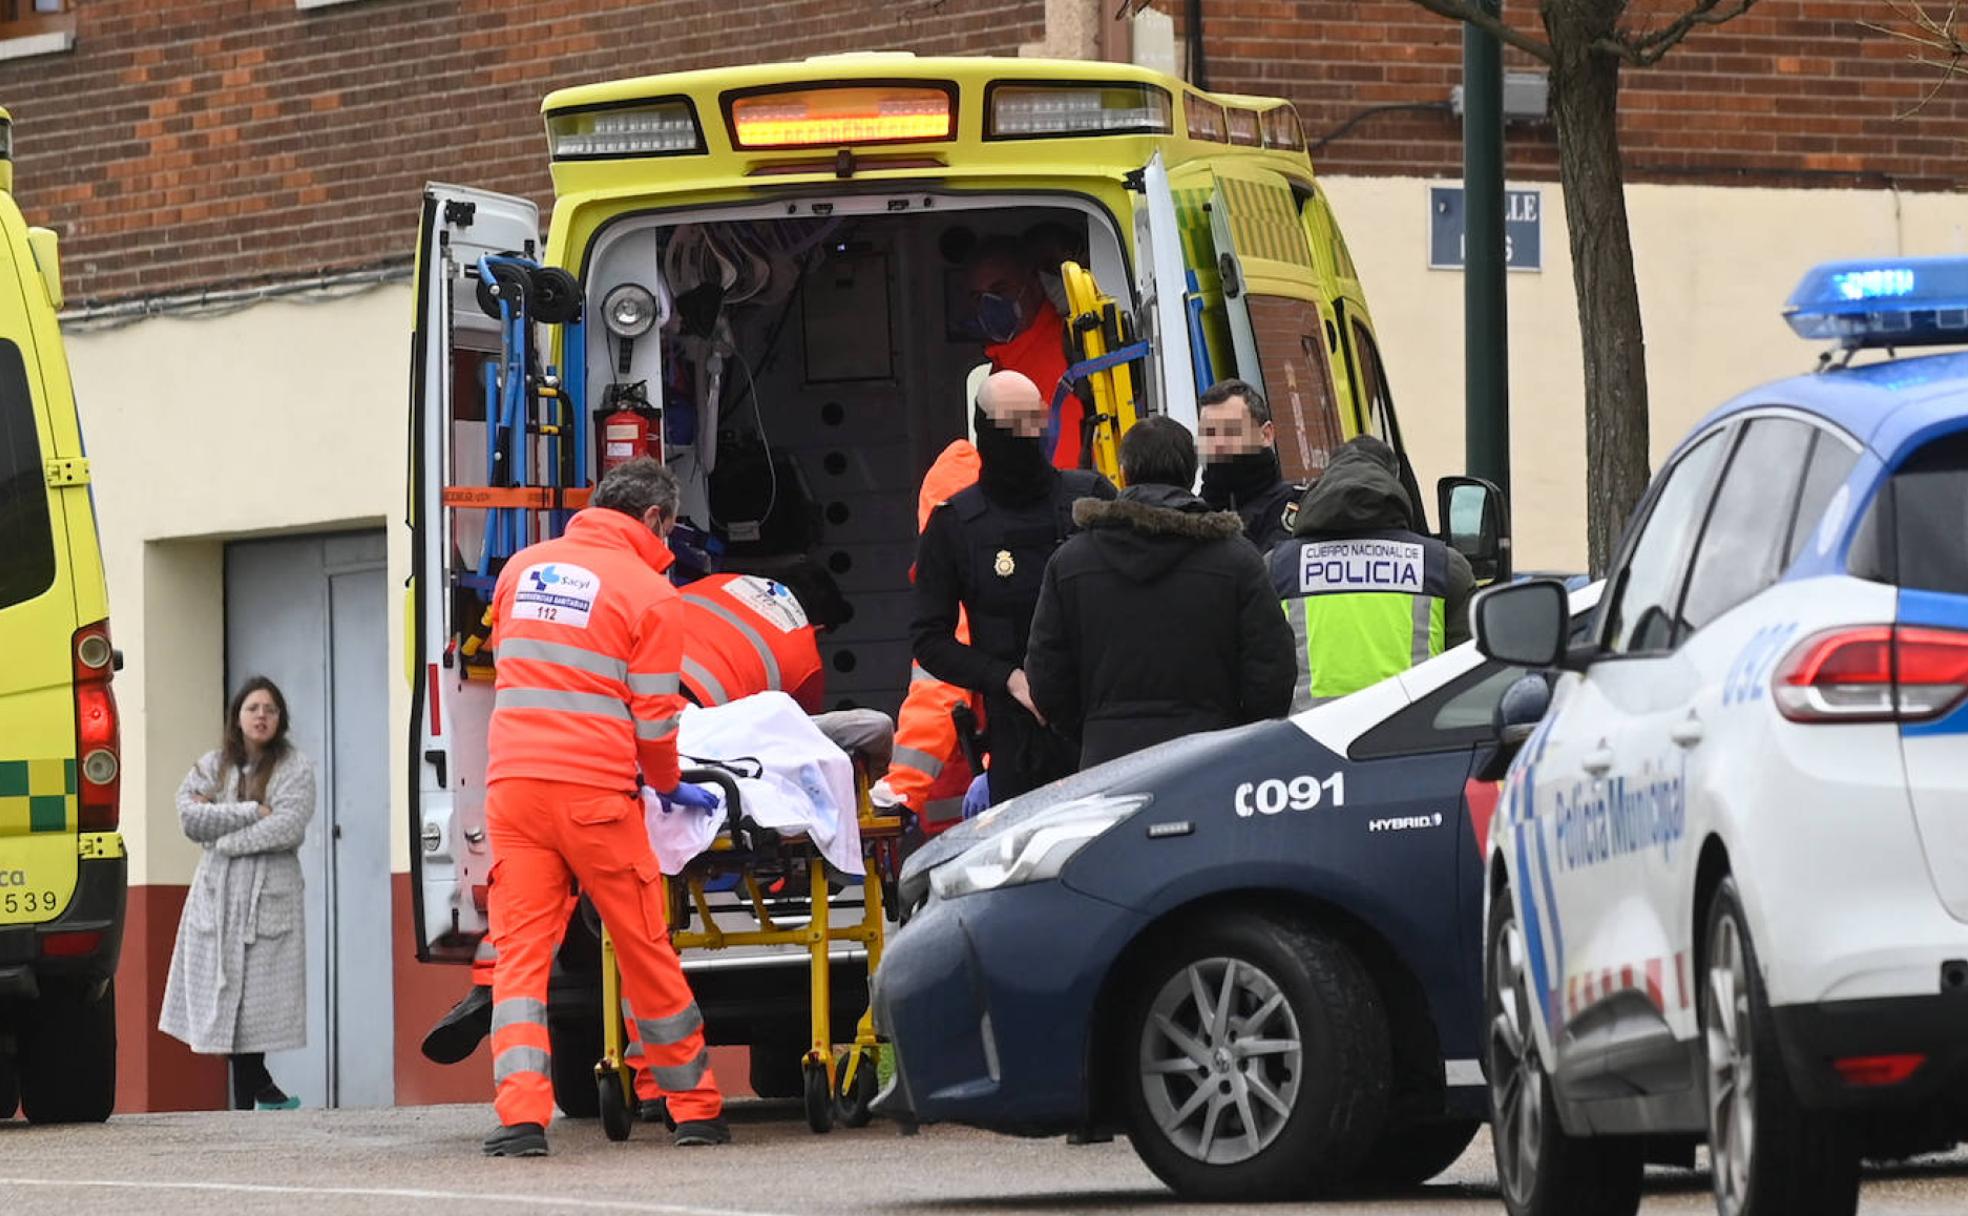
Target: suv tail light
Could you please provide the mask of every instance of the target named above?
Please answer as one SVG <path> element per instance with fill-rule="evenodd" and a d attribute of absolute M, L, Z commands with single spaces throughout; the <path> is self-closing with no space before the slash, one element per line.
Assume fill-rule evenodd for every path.
<path fill-rule="evenodd" d="M 1958 705 L 1968 691 L 1968 632 L 1920 627 L 1873 625 L 1830 630 L 1812 636 L 1795 646 L 1778 669 L 1773 681 L 1774 701 L 1785 718 L 1799 722 L 1851 722 L 1916 721 L 1940 717 Z"/>
<path fill-rule="evenodd" d="M 75 633 L 73 651 L 73 690 L 75 705 L 78 782 L 78 827 L 81 832 L 113 831 L 120 825 L 120 721 L 111 684 L 114 660 L 107 619 L 84 627 Z"/>

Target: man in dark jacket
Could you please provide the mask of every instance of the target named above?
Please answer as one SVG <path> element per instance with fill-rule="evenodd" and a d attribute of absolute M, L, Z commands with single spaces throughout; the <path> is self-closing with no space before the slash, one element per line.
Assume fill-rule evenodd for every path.
<path fill-rule="evenodd" d="M 1047 729 L 1033 702 L 1023 664 L 1032 616 L 1047 561 L 1073 529 L 1073 501 L 1083 498 L 1112 499 L 1115 488 L 1097 472 L 1054 469 L 1041 444 L 1049 406 L 1029 378 L 1013 370 L 990 375 L 979 394 L 975 439 L 980 458 L 978 481 L 933 510 L 919 542 L 911 628 L 914 658 L 932 677 L 984 695 L 991 800 L 998 803 L 1073 772 L 1072 749 L 1062 737 Z M 958 639 L 959 608 L 968 616 L 969 643 Z"/>
<path fill-rule="evenodd" d="M 1268 559 L 1272 581 L 1294 635 L 1298 677 L 1292 700 L 1293 712 L 1367 687 L 1469 639 L 1468 604 L 1474 585 L 1472 570 L 1460 552 L 1421 532 L 1422 522 L 1401 482 L 1398 457 L 1384 441 L 1363 435 L 1342 446 L 1302 500 L 1296 514 L 1293 539 L 1272 549 Z"/>
<path fill-rule="evenodd" d="M 1284 479 L 1274 444 L 1275 434 L 1270 407 L 1260 392 L 1242 380 L 1226 378 L 1199 395 L 1200 445 L 1204 466 L 1200 497 L 1214 509 L 1235 511 L 1241 517 L 1244 534 L 1264 554 L 1292 534 L 1286 514 L 1308 488 Z"/>
<path fill-rule="evenodd" d="M 1025 658 L 1031 691 L 1040 711 L 1061 730 L 1080 739 L 1083 768 L 1180 736 L 1284 715 L 1289 703 L 1294 669 L 1291 639 L 1259 554 L 1243 539 L 1243 523 L 1233 512 L 1215 512 L 1189 491 L 1197 472 L 1196 448 L 1186 428 L 1165 416 L 1150 416 L 1131 428 L 1120 444 L 1120 464 L 1128 486 L 1113 502 L 1081 500 L 1073 510 L 1082 532 L 1065 543 L 1046 569 Z"/>

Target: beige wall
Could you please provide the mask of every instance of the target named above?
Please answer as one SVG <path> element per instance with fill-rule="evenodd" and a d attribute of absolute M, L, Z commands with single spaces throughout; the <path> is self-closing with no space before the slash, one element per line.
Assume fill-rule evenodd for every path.
<path fill-rule="evenodd" d="M 117 686 L 125 714 L 125 816 L 135 883 L 186 882 L 196 853 L 179 835 L 170 799 L 187 765 L 215 741 L 223 694 L 222 540 L 239 536 L 362 525 L 388 525 L 392 590 L 402 586 L 408 570 L 403 474 L 409 290 L 401 285 L 315 305 L 272 302 L 213 319 L 155 319 L 112 332 L 71 335 L 70 352 L 93 464 L 117 641 L 129 660 Z M 1747 385 L 1811 368 L 1816 351 L 1784 327 L 1779 307 L 1805 266 L 1830 257 L 1968 250 L 1968 210 L 1956 196 L 1639 186 L 1629 193 L 1648 341 L 1657 458 L 1701 413 Z M 1422 179 L 1326 179 L 1375 310 L 1405 431 L 1424 479 L 1460 469 L 1462 461 L 1461 275 L 1426 269 L 1427 185 Z M 1520 567 L 1583 569 L 1584 549 L 1579 347 L 1560 196 L 1545 185 L 1544 272 L 1510 275 L 1515 518 Z M 391 741 L 407 717 L 401 612 L 391 613 Z M 404 822 L 405 756 L 391 746 L 392 822 Z M 393 869 L 407 870 L 409 840 L 393 833 Z"/>
<path fill-rule="evenodd" d="M 108 578 L 114 636 L 127 661 L 115 684 L 124 714 L 124 829 L 129 841 L 133 884 L 187 882 L 197 854 L 178 832 L 172 798 L 183 773 L 202 751 L 216 745 L 223 704 L 223 541 L 246 535 L 388 525 L 391 587 L 401 587 L 408 571 L 404 476 L 405 376 L 408 363 L 409 289 L 397 285 L 319 304 L 265 303 L 225 316 L 201 319 L 157 318 L 107 332 L 70 334 L 68 346 L 90 457 Z M 392 822 L 403 822 L 404 756 L 391 749 Z M 391 679 L 391 738 L 409 713 L 404 679 Z M 402 613 L 391 612 L 391 673 L 403 672 Z M 393 869 L 408 869 L 408 840 L 400 831 L 393 838 Z"/>
<path fill-rule="evenodd" d="M 1647 343 L 1653 452 L 1657 462 L 1695 420 L 1727 398 L 1762 381 L 1811 370 L 1819 349 L 1791 334 L 1781 317 L 1781 305 L 1809 265 L 1833 258 L 1968 252 L 1968 202 L 1959 195 L 1635 185 L 1627 195 Z M 1463 468 L 1463 284 L 1460 272 L 1427 270 L 1428 186 L 1423 179 L 1327 178 L 1323 180 L 1342 223 L 1377 320 L 1404 434 L 1424 482 Z M 1509 274 L 1513 515 L 1518 568 L 1584 570 L 1586 557 L 1583 484 L 1584 432 L 1579 335 L 1561 193 L 1555 184 L 1543 184 L 1543 272 Z"/>

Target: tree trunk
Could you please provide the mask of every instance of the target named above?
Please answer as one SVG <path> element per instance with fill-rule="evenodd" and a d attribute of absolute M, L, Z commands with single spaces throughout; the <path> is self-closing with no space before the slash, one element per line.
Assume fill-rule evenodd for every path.
<path fill-rule="evenodd" d="M 1590 48 L 1595 39 L 1613 34 L 1623 5 L 1615 0 L 1547 0 L 1542 11 L 1554 54 L 1551 93 L 1583 351 L 1589 562 L 1595 576 L 1607 571 L 1628 518 L 1641 499 L 1649 478 L 1649 417 L 1643 333 L 1624 195 L 1623 170 L 1616 123 L 1620 60 Z"/>

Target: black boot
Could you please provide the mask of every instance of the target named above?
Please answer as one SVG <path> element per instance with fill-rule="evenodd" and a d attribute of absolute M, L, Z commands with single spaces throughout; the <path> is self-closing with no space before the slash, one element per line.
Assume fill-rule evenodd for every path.
<path fill-rule="evenodd" d="M 549 1149 L 544 1127 L 536 1122 L 500 1127 L 485 1139 L 483 1146 L 484 1154 L 489 1157 L 539 1157 L 548 1155 Z"/>
<path fill-rule="evenodd" d="M 729 1127 L 721 1115 L 708 1120 L 688 1120 L 677 1123 L 673 1130 L 673 1144 L 678 1147 L 696 1147 L 729 1144 L 732 1138 Z"/>
<path fill-rule="evenodd" d="M 428 1059 L 440 1064 L 454 1064 L 467 1059 L 491 1032 L 492 992 L 489 986 L 475 986 L 423 1037 L 421 1051 Z"/>
<path fill-rule="evenodd" d="M 645 1099 L 639 1103 L 638 1117 L 641 1122 L 652 1124 L 661 1123 L 669 1130 L 675 1131 L 675 1124 L 669 1114 L 666 1098 Z"/>

